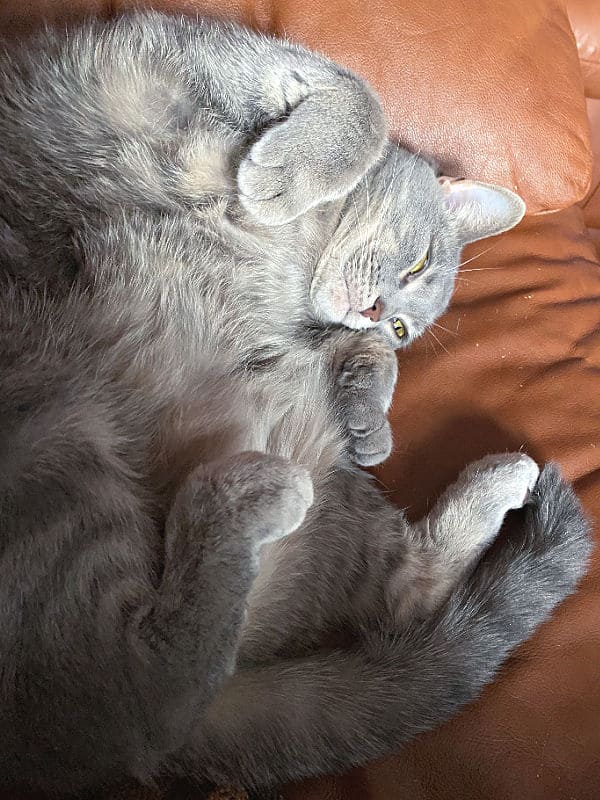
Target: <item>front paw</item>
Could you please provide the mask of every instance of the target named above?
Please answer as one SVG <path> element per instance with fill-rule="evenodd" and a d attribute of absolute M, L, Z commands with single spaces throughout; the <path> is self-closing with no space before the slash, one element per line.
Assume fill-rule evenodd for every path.
<path fill-rule="evenodd" d="M 392 450 L 393 442 L 391 427 L 384 412 L 379 407 L 355 401 L 350 402 L 346 410 L 346 419 L 347 431 L 350 441 L 350 454 L 353 461 L 358 465 L 364 467 L 370 467 L 380 464 L 388 458 Z"/>
<path fill-rule="evenodd" d="M 297 115 L 265 132 L 252 146 L 239 167 L 237 177 L 240 203 L 249 214 L 264 225 L 283 225 L 294 220 L 309 209 L 345 194 L 356 181 L 356 177 L 346 174 L 348 170 L 342 152 L 337 153 L 331 148 L 325 149 L 318 138 L 307 135 L 308 124 L 299 126 Z"/>
<path fill-rule="evenodd" d="M 320 203 L 337 196 L 334 183 L 329 176 L 334 165 L 322 163 L 307 141 L 294 133 L 292 122 L 284 122 L 265 132 L 251 148 L 239 167 L 237 181 L 241 205 L 256 220 L 266 225 L 273 226 L 286 224 Z"/>

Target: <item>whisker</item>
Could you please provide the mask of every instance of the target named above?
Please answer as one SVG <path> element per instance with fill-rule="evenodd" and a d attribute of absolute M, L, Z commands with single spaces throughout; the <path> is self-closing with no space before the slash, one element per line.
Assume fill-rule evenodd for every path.
<path fill-rule="evenodd" d="M 447 328 L 433 321 L 432 325 L 440 329 L 453 336 L 458 336 L 458 333 Z"/>
<path fill-rule="evenodd" d="M 459 268 L 475 260 L 489 252 L 498 246 L 494 244 L 463 262 L 459 263 Z"/>
<path fill-rule="evenodd" d="M 429 331 L 431 335 L 444 351 L 449 355 L 450 355 L 450 353 L 440 340 L 430 328 Z"/>
<path fill-rule="evenodd" d="M 437 357 L 438 354 L 434 344 L 433 341 L 432 341 L 427 338 L 426 338 L 425 342 L 429 341 L 431 344 L 435 356 Z M 426 332 L 428 336 L 432 332 L 428 329 L 426 329 Z"/>
<path fill-rule="evenodd" d="M 488 268 L 473 268 L 465 270 L 460 270 L 463 272 L 484 271 L 496 270 L 500 270 L 505 269 L 502 267 L 492 267 Z"/>
<path fill-rule="evenodd" d="M 445 270 L 436 270 L 436 275 L 441 276 L 439 277 L 452 276 L 455 281 L 459 281 L 470 282 L 469 279 L 462 277 L 461 274 L 457 273 L 452 269 Z M 470 272 L 467 269 L 466 272 Z"/>
<path fill-rule="evenodd" d="M 426 360 L 428 359 L 429 355 L 429 341 L 427 337 L 425 337 L 424 340 L 425 346 L 425 350 Z"/>

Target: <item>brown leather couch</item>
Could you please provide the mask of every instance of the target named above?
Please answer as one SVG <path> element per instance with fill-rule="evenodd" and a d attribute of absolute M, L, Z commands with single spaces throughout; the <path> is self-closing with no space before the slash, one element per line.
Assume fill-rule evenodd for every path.
<path fill-rule="evenodd" d="M 467 461 L 490 451 L 523 448 L 539 460 L 556 459 L 575 484 L 592 518 L 600 512 L 600 0 L 571 0 L 568 10 L 561 0 L 273 0 L 159 0 L 153 4 L 164 9 L 225 15 L 314 46 L 368 77 L 381 93 L 398 139 L 437 158 L 447 172 L 500 183 L 517 190 L 527 202 L 529 214 L 517 230 L 468 249 L 451 309 L 435 331 L 400 356 L 400 376 L 392 413 L 396 439 L 395 452 L 378 474 L 410 516 L 418 516 Z M 318 779 L 281 791 L 287 800 L 600 800 L 600 553 L 580 589 L 510 662 L 479 701 L 439 730 L 423 736 L 395 756 L 338 777 Z M 108 15 L 131 3 L 105 0 L 1 0 L 0 28 L 15 35 L 45 19 L 64 19 L 89 13 Z M 118 797 L 147 796 L 134 788 Z"/>

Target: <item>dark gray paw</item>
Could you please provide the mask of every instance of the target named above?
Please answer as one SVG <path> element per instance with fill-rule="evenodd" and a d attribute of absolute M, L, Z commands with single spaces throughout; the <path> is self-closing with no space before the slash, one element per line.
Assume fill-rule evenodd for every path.
<path fill-rule="evenodd" d="M 387 412 L 391 403 L 397 376 L 397 360 L 394 351 L 378 335 L 363 339 L 360 351 L 354 353 L 344 363 L 337 378 L 341 415 L 350 440 L 350 454 L 354 462 L 361 466 L 368 467 L 383 463 L 391 453 L 393 442 L 391 428 L 387 419 Z"/>
<path fill-rule="evenodd" d="M 256 452 L 247 452 L 230 459 L 220 481 L 219 489 L 236 519 L 236 523 L 239 528 L 253 533 L 256 541 L 260 545 L 277 540 L 295 531 L 302 523 L 308 509 L 313 503 L 313 487 L 311 477 L 305 468 L 279 457 Z"/>
<path fill-rule="evenodd" d="M 353 461 L 360 466 L 369 467 L 379 464 L 386 460 L 392 451 L 393 442 L 391 428 L 386 416 L 380 407 L 357 401 L 349 402 L 345 412 L 348 433 L 350 440 L 350 452 Z"/>

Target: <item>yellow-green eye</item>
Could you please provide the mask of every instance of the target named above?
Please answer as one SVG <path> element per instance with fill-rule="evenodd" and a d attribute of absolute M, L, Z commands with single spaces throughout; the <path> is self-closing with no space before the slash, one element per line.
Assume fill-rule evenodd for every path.
<path fill-rule="evenodd" d="M 427 266 L 429 258 L 429 249 L 422 258 L 409 270 L 407 274 L 411 276 L 415 275 L 421 272 Z"/>
<path fill-rule="evenodd" d="M 402 321 L 398 318 L 392 318 L 392 324 L 397 337 L 402 339 L 406 334 L 406 330 L 404 325 Z"/>

